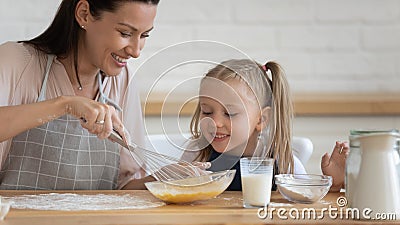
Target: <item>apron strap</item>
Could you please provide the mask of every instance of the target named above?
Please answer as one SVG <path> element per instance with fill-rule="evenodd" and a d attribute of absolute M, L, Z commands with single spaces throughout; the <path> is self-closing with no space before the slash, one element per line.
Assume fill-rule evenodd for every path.
<path fill-rule="evenodd" d="M 44 101 L 46 98 L 46 90 L 48 77 L 53 60 L 55 56 L 53 55 L 48 55 L 48 58 L 45 73 L 44 80 L 43 80 L 41 88 L 37 102 Z"/>
<path fill-rule="evenodd" d="M 98 101 L 104 104 L 107 104 L 112 106 L 118 111 L 122 112 L 122 108 L 115 102 L 106 96 L 103 91 L 103 83 L 101 77 L 101 73 L 100 71 L 97 75 L 99 87 L 99 91 L 100 95 Z"/>

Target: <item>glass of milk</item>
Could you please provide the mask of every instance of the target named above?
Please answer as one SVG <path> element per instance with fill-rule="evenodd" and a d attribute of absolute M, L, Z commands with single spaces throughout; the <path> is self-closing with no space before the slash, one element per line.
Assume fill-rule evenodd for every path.
<path fill-rule="evenodd" d="M 270 201 L 272 181 L 273 177 L 274 160 L 270 158 L 252 157 L 247 158 L 241 158 L 240 161 L 241 178 L 243 198 L 243 206 L 246 208 L 264 207 L 268 205 Z"/>

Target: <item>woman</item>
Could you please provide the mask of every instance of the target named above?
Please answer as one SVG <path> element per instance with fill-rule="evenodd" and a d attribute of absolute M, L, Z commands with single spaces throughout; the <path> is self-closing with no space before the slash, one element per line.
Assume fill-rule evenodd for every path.
<path fill-rule="evenodd" d="M 17 43 L 8 42 L 0 46 L 0 121 L 3 125 L 0 129 L 0 142 L 1 160 L 0 189 L 112 189 L 121 188 L 130 180 L 144 175 L 127 151 L 106 139 L 114 127 L 128 141 L 128 133 L 132 134 L 132 140 L 139 144 L 144 144 L 144 132 L 139 98 L 132 77 L 132 73 L 127 66 L 127 59 L 138 57 L 153 26 L 158 0 L 63 0 L 53 21 L 46 31 L 34 39 Z"/>

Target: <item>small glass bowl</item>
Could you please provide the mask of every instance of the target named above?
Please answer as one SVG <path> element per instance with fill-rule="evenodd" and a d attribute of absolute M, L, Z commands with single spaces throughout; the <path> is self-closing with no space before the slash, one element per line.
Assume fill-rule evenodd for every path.
<path fill-rule="evenodd" d="M 275 182 L 277 185 L 279 191 L 284 198 L 292 202 L 299 203 L 313 203 L 318 201 L 322 199 L 328 192 L 332 184 L 332 177 L 330 176 L 309 174 L 280 174 L 275 176 Z"/>
<path fill-rule="evenodd" d="M 227 170 L 213 173 L 202 176 L 189 178 L 181 180 L 174 181 L 174 183 L 165 183 L 160 181 L 148 182 L 144 184 L 150 192 L 156 197 L 166 202 L 171 203 L 185 203 L 197 201 L 201 200 L 205 200 L 213 198 L 225 191 L 232 181 L 234 177 L 236 170 Z M 207 183 L 193 186 L 184 186 L 192 183 L 196 184 L 200 182 L 198 181 L 205 182 Z"/>

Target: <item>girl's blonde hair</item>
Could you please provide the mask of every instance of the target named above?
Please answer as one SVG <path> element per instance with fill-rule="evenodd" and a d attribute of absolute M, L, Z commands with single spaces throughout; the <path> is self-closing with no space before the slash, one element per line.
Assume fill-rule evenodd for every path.
<path fill-rule="evenodd" d="M 268 140 L 270 140 L 265 153 L 267 157 L 274 158 L 277 163 L 278 169 L 277 173 L 293 173 L 293 155 L 291 147 L 293 109 L 290 94 L 289 86 L 282 67 L 277 62 L 269 62 L 264 65 L 261 65 L 249 59 L 232 59 L 221 63 L 209 71 L 205 76 L 215 78 L 224 81 L 232 79 L 237 79 L 246 83 L 257 99 L 261 108 L 270 107 L 271 109 L 267 132 Z M 190 128 L 193 138 L 201 138 L 200 123 L 200 105 L 198 104 L 190 124 Z M 213 149 L 210 144 L 200 151 L 200 153 L 196 159 L 202 161 L 208 160 Z M 269 78 L 267 71 L 271 72 L 271 78 Z"/>

